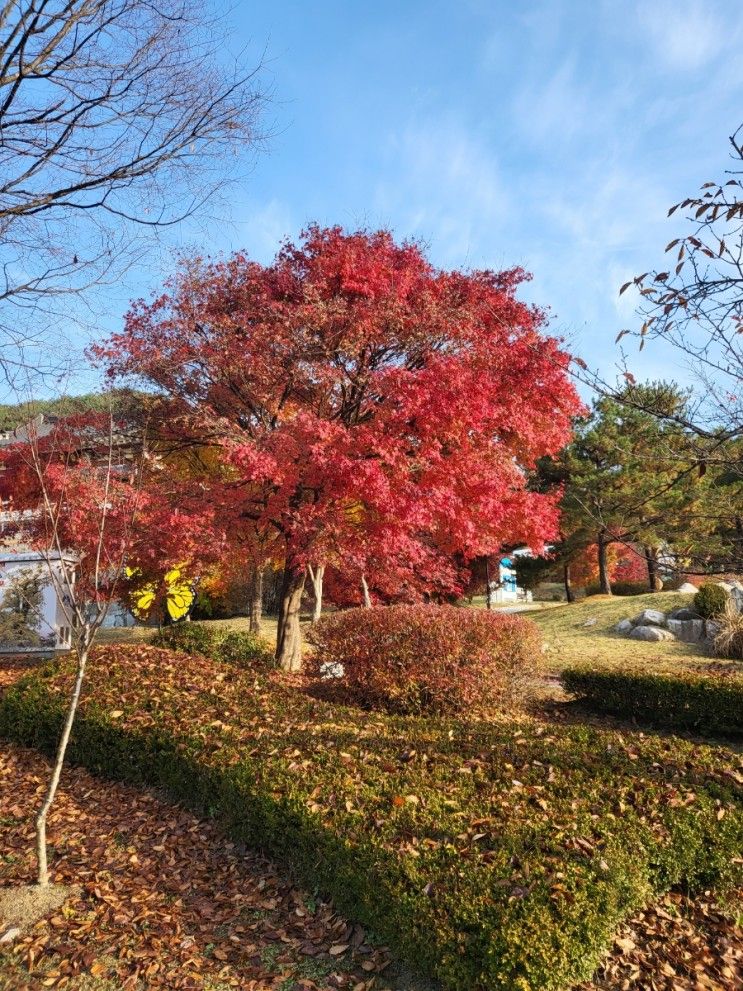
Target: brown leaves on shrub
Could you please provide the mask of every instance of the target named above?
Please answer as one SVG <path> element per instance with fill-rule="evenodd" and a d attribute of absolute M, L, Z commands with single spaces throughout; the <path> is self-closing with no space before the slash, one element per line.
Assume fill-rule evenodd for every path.
<path fill-rule="evenodd" d="M 327 669 L 345 672 L 338 681 L 349 697 L 361 705 L 393 712 L 450 714 L 481 711 L 512 701 L 537 670 L 541 655 L 541 635 L 535 624 L 520 617 L 501 613 L 430 605 L 403 605 L 372 609 L 352 609 L 329 615 L 309 629 L 308 637 L 315 648 L 309 671 L 320 678 Z"/>

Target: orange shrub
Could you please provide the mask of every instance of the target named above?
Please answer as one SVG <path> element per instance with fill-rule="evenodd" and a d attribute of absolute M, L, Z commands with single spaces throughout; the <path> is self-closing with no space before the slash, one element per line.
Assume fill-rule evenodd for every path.
<path fill-rule="evenodd" d="M 319 677 L 344 669 L 337 683 L 351 699 L 366 707 L 401 713 L 430 713 L 445 714 L 484 709 L 513 698 L 537 670 L 541 654 L 541 635 L 535 624 L 518 616 L 449 606 L 419 605 L 399 605 L 367 609 L 357 608 L 324 617 L 307 634 L 315 649 L 308 671 Z"/>

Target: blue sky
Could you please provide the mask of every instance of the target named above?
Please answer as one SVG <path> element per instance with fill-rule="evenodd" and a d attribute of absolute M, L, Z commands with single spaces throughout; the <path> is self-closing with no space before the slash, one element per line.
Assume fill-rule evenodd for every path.
<path fill-rule="evenodd" d="M 234 46 L 266 51 L 265 83 L 273 90 L 267 119 L 273 133 L 246 179 L 231 195 L 228 221 L 179 231 L 180 242 L 208 253 L 244 248 L 261 261 L 269 261 L 283 236 L 294 235 L 310 220 L 347 226 L 388 226 L 400 236 L 423 239 L 435 264 L 447 267 L 523 266 L 535 276 L 525 295 L 552 310 L 552 330 L 567 336 L 574 350 L 609 373 L 618 357 L 613 338 L 633 321 L 632 300 L 617 295 L 621 283 L 662 261 L 663 246 L 677 234 L 678 222 L 666 219 L 668 207 L 727 166 L 727 137 L 743 119 L 743 2 L 739 0 L 555 0 L 520 3 L 478 0 L 403 1 L 238 3 L 232 12 Z M 154 289 L 171 262 L 166 256 L 112 294 L 106 325 L 119 327 L 126 297 Z M 637 377 L 684 377 L 673 355 L 653 346 L 631 360 Z"/>

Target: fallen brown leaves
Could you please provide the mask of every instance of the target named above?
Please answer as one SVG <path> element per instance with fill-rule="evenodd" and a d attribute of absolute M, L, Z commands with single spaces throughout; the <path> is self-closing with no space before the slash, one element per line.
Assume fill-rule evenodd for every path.
<path fill-rule="evenodd" d="M 293 886 L 271 862 L 228 841 L 215 826 L 145 791 L 96 779 L 81 769 L 67 767 L 49 822 L 52 882 L 79 885 L 83 890 L 2 950 L 13 959 L 0 960 L 0 986 L 6 991 L 34 988 L 75 988 L 79 974 L 116 981 L 105 988 L 229 991 L 344 989 L 371 991 L 390 986 L 378 976 L 390 963 L 389 953 L 369 945 L 362 928 L 349 924 L 328 905 Z M 0 821 L 4 827 L 0 858 L 0 884 L 19 885 L 33 880 L 33 813 L 49 773 L 47 761 L 32 751 L 8 745 L 0 758 Z"/>
<path fill-rule="evenodd" d="M 0 690 L 8 687 L 24 675 L 41 666 L 44 662 L 38 658 L 30 656 L 16 655 L 11 656 L 7 655 L 0 655 Z"/>
<path fill-rule="evenodd" d="M 85 984 L 86 991 L 140 991 L 163 988 L 186 991 L 354 989 L 379 991 L 389 983 L 388 955 L 369 946 L 363 931 L 291 885 L 270 862 L 229 842 L 214 826 L 144 791 L 99 781 L 81 770 L 67 768 L 50 823 L 54 881 L 80 884 L 83 892 L 13 943 L 11 969 L 0 956 L 0 986 L 6 991 L 47 987 L 78 989 L 77 975 L 88 974 L 101 983 Z M 295 747 L 292 719 L 270 722 L 282 689 L 295 721 L 309 717 L 288 692 L 302 683 L 277 680 L 269 694 L 256 685 L 248 711 L 228 669 L 191 665 L 144 647 L 137 681 L 111 678 L 114 661 L 126 670 L 131 657 L 107 657 L 107 666 L 92 670 L 91 683 L 108 706 L 108 716 L 138 726 L 159 720 L 176 734 L 180 725 L 197 726 L 217 755 L 225 742 L 269 759 L 280 748 L 290 777 L 311 773 L 306 753 Z M 726 991 L 743 986 L 743 933 L 707 894 L 691 900 L 671 894 L 621 927 L 613 950 L 591 982 L 580 985 L 581 991 Z M 32 816 L 48 772 L 48 764 L 32 752 L 10 747 L 0 761 L 0 883 L 18 885 L 32 879 Z M 313 741 L 339 752 L 336 775 L 356 782 L 348 793 L 357 802 L 363 784 L 373 779 L 376 755 L 371 745 L 385 730 L 367 716 L 355 724 L 350 713 L 319 708 L 312 716 Z M 505 783 L 498 783 L 507 814 L 554 815 L 539 782 L 553 782 L 552 769 L 517 756 L 529 741 L 520 727 L 512 736 Z M 400 786 L 388 799 L 396 813 L 424 808 L 411 768 L 428 757 L 409 746 L 392 748 L 379 753 L 385 775 L 406 767 Z M 456 837 L 468 858 L 499 819 L 477 817 Z M 640 741 L 671 767 L 682 759 L 702 763 L 702 754 L 673 746 L 665 755 L 663 739 Z M 462 752 L 458 743 L 451 756 L 467 783 L 483 770 L 480 750 Z M 634 762 L 640 738 L 615 735 L 612 745 Z M 336 809 L 318 785 L 317 811 Z M 419 835 L 403 834 L 415 857 L 420 854 Z M 680 775 L 663 800 L 694 780 Z M 585 844 L 568 830 L 566 843 Z M 616 802 L 623 801 L 617 780 Z"/>
<path fill-rule="evenodd" d="M 679 893 L 670 893 L 622 927 L 615 940 L 613 949 L 592 981 L 579 985 L 580 991 L 732 991 L 743 986 L 743 931 L 715 902 L 710 893 L 691 899 Z"/>

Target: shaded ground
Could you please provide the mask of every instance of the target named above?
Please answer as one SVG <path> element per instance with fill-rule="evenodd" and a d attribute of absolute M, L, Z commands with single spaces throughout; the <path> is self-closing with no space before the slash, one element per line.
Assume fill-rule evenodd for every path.
<path fill-rule="evenodd" d="M 613 950 L 592 980 L 579 986 L 582 991 L 706 991 L 732 991 L 743 986 L 743 929 L 709 897 L 697 897 L 693 901 L 680 894 L 671 893 L 621 928 L 615 940 Z"/>
<path fill-rule="evenodd" d="M 364 991 L 407 986 L 380 976 L 390 963 L 389 953 L 371 947 L 363 930 L 336 914 L 331 905 L 295 887 L 270 861 L 227 840 L 216 827 L 144 790 L 97 780 L 82 769 L 67 768 L 49 823 L 52 882 L 80 885 L 80 894 L 73 893 L 51 916 L 36 923 L 6 947 L 0 947 L 0 987 L 9 991 L 41 986 L 106 991 L 158 988 L 215 991 L 279 988 L 285 991 L 344 988 Z M 0 760 L 0 822 L 4 828 L 0 858 L 0 884 L 17 886 L 33 879 L 33 815 L 48 774 L 48 762 L 33 751 L 8 745 Z"/>
<path fill-rule="evenodd" d="M 142 991 L 159 988 L 187 991 L 350 989 L 364 991 L 415 987 L 397 974 L 388 953 L 370 946 L 362 929 L 348 924 L 330 905 L 292 885 L 271 862 L 226 840 L 216 827 L 146 791 L 98 780 L 81 769 L 67 769 L 50 824 L 51 866 L 55 883 L 79 882 L 81 891 L 0 951 L 0 986 L 6 991 L 25 991 L 32 987 L 56 987 L 79 991 Z M 603 967 L 581 991 L 731 991 L 743 982 L 743 930 L 708 896 L 692 900 L 671 893 L 623 926 Z M 0 885 L 17 885 L 32 879 L 32 815 L 48 771 L 48 763 L 33 751 L 9 745 L 0 760 L 0 821 L 3 827 L 0 867 Z"/>

